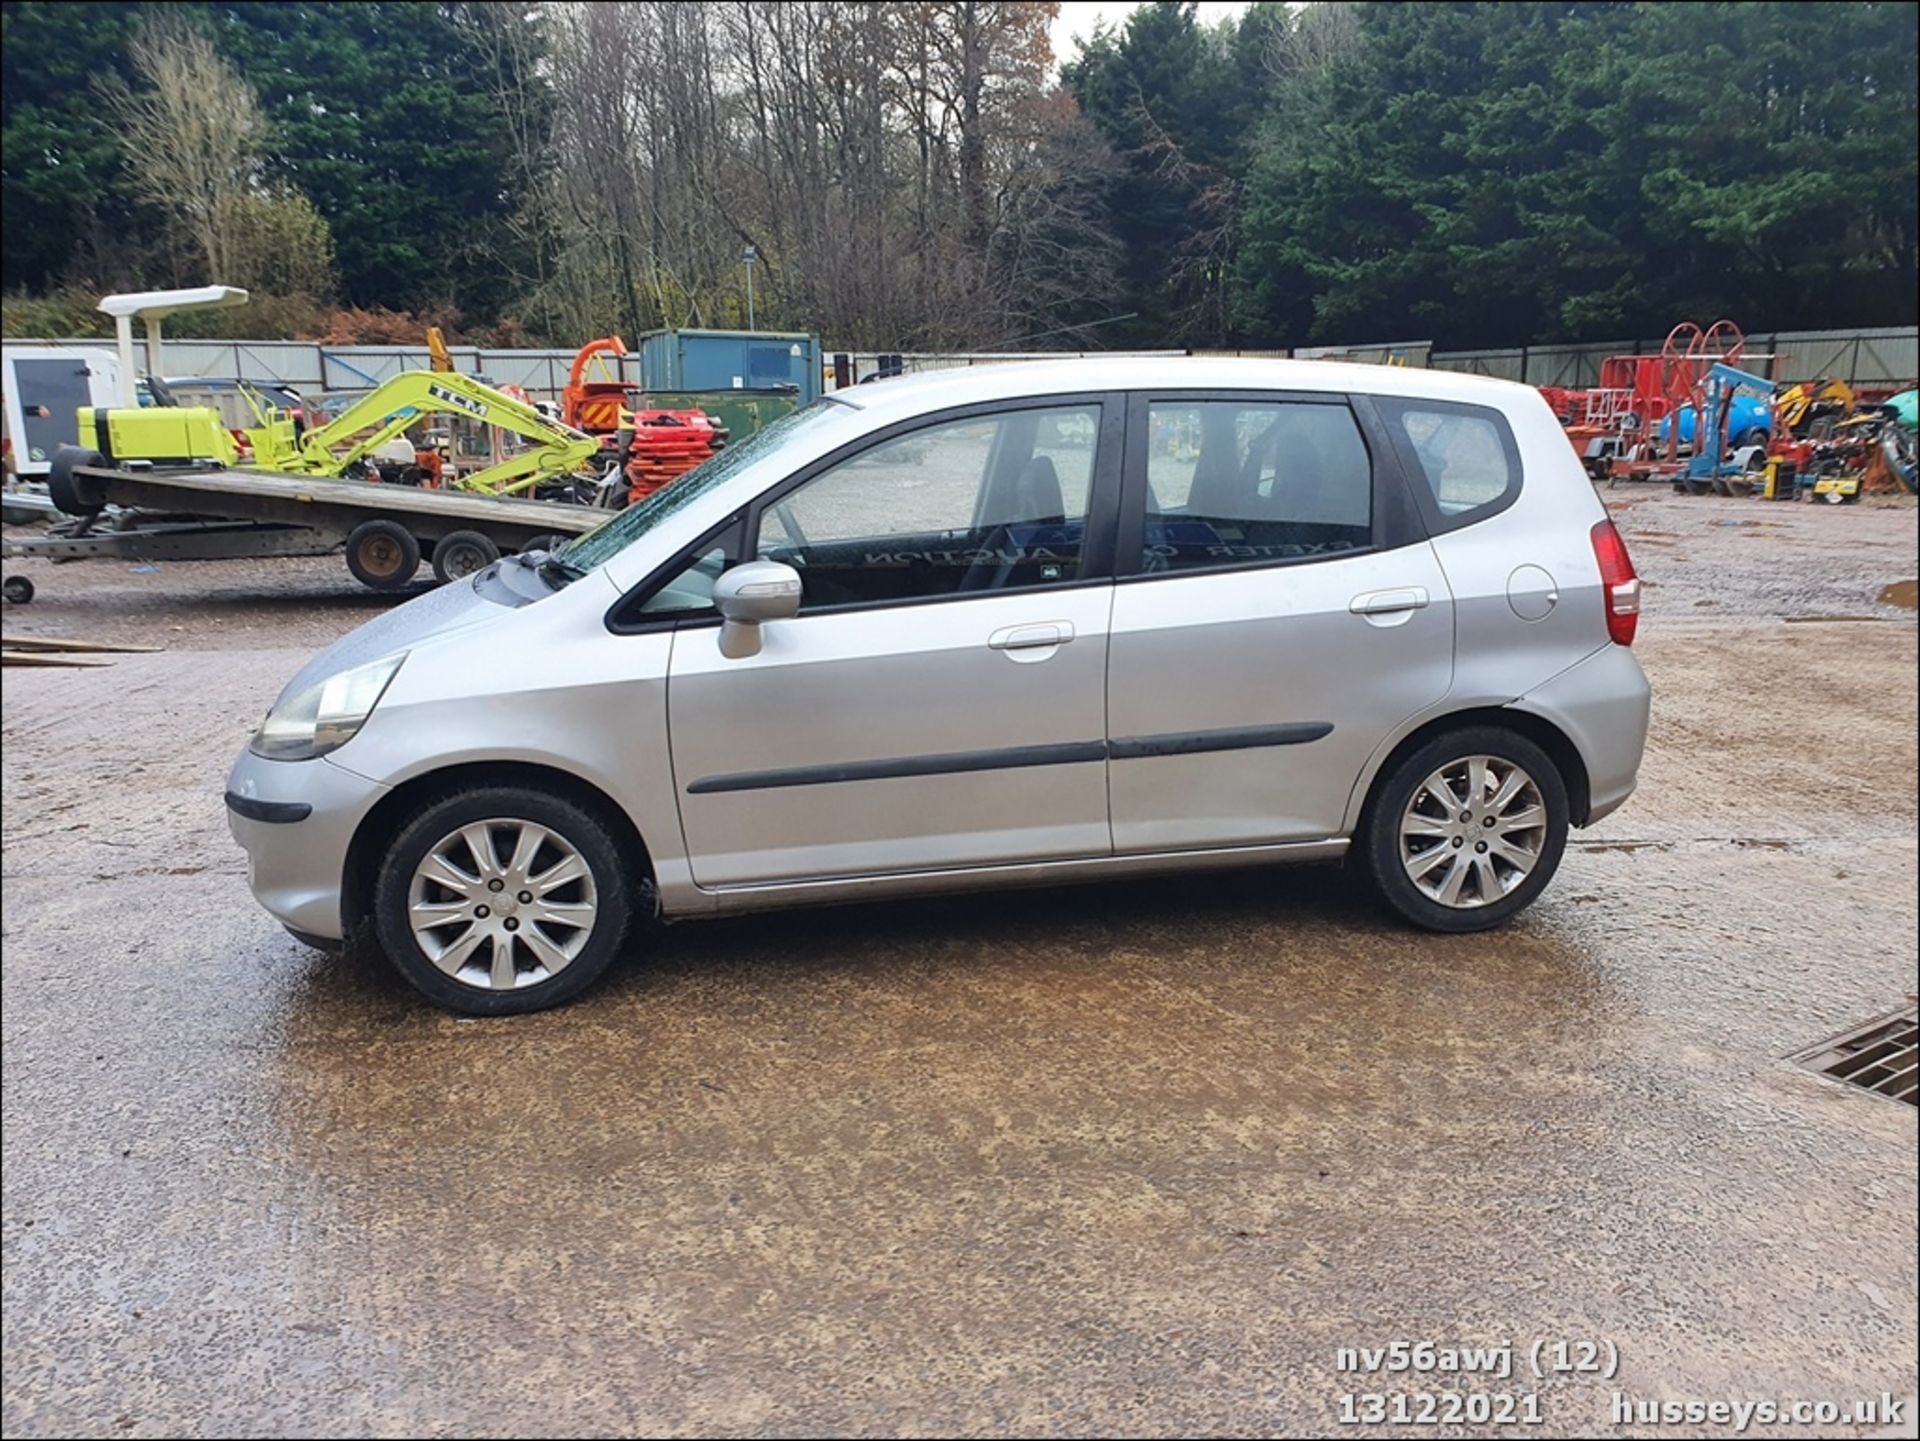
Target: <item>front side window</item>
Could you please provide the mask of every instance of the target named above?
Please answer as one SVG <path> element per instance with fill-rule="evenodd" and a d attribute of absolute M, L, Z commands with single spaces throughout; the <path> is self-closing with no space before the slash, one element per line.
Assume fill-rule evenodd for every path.
<path fill-rule="evenodd" d="M 1346 405 L 1252 400 L 1151 401 L 1147 419 L 1147 487 L 1142 566 L 1148 572 L 1179 571 L 1305 559 L 1363 548 L 1372 543 L 1371 463 L 1355 419 Z"/>
<path fill-rule="evenodd" d="M 1081 576 L 1084 528 L 1097 448 L 1100 406 L 1092 404 L 1014 411 L 944 422 L 883 441 L 817 475 L 761 510 L 757 544 L 758 557 L 790 564 L 803 576 L 803 610 L 1063 584 Z"/>

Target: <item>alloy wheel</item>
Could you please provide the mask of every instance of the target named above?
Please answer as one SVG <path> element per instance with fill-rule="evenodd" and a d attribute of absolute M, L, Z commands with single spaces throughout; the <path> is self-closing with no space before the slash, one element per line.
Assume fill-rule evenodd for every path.
<path fill-rule="evenodd" d="M 1429 899 L 1453 909 L 1473 909 L 1500 900 L 1523 884 L 1539 862 L 1547 834 L 1548 814 L 1541 791 L 1531 775 L 1519 765 L 1494 755 L 1475 755 L 1450 761 L 1435 770 L 1416 788 L 1403 813 L 1400 830 L 1400 857 L 1409 880 Z"/>
<path fill-rule="evenodd" d="M 463 984 L 485 990 L 511 990 L 539 984 L 558 974 L 578 956 L 591 937 L 598 910 L 592 872 L 577 848 L 551 828 L 523 819 L 502 818 L 470 822 L 449 833 L 428 850 L 413 873 L 409 893 L 409 924 L 422 953 L 439 970 Z"/>

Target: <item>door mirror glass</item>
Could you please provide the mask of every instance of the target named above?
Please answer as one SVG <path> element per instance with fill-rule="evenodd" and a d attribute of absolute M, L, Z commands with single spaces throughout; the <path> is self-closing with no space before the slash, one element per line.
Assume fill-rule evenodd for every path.
<path fill-rule="evenodd" d="M 713 586 L 713 602 L 723 619 L 721 651 L 730 658 L 744 658 L 760 652 L 759 626 L 765 622 L 790 618 L 798 613 L 802 591 L 801 577 L 792 567 L 772 561 L 751 561 L 723 572 Z"/>

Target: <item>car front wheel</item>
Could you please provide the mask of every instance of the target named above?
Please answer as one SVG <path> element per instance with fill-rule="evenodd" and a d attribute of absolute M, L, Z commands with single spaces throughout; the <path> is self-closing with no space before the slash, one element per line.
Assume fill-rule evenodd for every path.
<path fill-rule="evenodd" d="M 1551 879 L 1564 851 L 1571 816 L 1566 785 L 1557 765 L 1539 746 L 1514 732 L 1491 726 L 1466 728 L 1440 735 L 1402 758 L 1378 784 L 1357 841 L 1357 857 L 1374 889 L 1398 915 L 1425 930 L 1467 932 L 1497 927 L 1533 901 Z"/>
<path fill-rule="evenodd" d="M 576 996 L 597 978 L 624 946 L 639 889 L 629 861 L 604 819 L 568 799 L 520 787 L 501 786 L 454 794 L 430 803 L 399 831 L 388 851 L 374 890 L 374 920 L 382 948 L 409 983 L 443 1006 L 473 1015 L 518 1014 L 557 1005 Z"/>

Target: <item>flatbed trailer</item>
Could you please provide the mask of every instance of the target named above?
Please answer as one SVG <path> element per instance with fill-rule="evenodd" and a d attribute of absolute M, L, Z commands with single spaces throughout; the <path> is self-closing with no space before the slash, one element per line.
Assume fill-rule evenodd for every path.
<path fill-rule="evenodd" d="M 55 559 L 187 560 L 345 552 L 348 569 L 371 589 L 392 590 L 408 585 L 423 558 L 431 556 L 435 573 L 442 582 L 470 574 L 506 552 L 547 547 L 599 526 L 610 512 L 594 507 L 362 481 L 325 479 L 250 470 L 125 469 L 84 465 L 72 468 L 70 492 L 84 513 L 41 537 L 7 537 L 0 554 Z"/>

